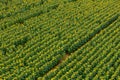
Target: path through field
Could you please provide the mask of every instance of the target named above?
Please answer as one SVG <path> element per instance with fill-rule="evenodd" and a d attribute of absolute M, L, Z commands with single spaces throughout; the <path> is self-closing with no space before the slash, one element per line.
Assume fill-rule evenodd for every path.
<path fill-rule="evenodd" d="M 120 0 L 0 0 L 0 80 L 120 80 Z"/>

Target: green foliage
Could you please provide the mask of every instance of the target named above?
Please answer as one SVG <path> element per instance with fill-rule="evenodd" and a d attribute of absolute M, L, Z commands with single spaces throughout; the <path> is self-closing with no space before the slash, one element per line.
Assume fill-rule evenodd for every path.
<path fill-rule="evenodd" d="M 68 2 L 73 2 L 78 0 L 68 0 Z"/>
<path fill-rule="evenodd" d="M 24 45 L 28 40 L 28 36 L 25 37 L 15 42 L 14 43 L 15 46 Z"/>
<path fill-rule="evenodd" d="M 108 1 L 100 0 L 45 0 L 3 0 L 0 4 L 0 62 L 0 78 L 3 77 L 7 80 L 20 80 L 18 79 L 27 80 L 43 80 L 72 80 L 70 79 L 77 80 L 87 80 L 108 79 L 106 80 L 113 79 L 117 79 L 119 74 L 119 52 L 120 54 L 119 47 L 119 38 L 120 31 L 119 24 L 120 20 L 119 15 L 119 7 L 120 3 L 116 2 L 119 0 L 106 0 Z M 7 5 L 3 2 L 7 1 Z"/>
<path fill-rule="evenodd" d="M 0 48 L 0 49 L 2 53 L 2 55 L 6 55 L 7 49 L 5 48 Z"/>
<path fill-rule="evenodd" d="M 0 42 L 0 48 L 2 46 L 2 42 Z"/>

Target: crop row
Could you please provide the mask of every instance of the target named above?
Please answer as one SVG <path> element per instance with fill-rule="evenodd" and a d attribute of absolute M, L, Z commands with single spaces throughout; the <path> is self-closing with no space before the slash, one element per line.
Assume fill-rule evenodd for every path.
<path fill-rule="evenodd" d="M 79 79 L 77 80 L 85 78 L 86 79 L 108 79 L 112 78 L 111 76 L 115 73 L 116 79 L 118 79 L 119 71 L 119 70 L 117 71 L 117 75 L 115 72 L 116 70 L 119 69 L 119 53 L 120 53 L 119 49 L 120 45 L 119 46 L 119 41 L 118 39 L 120 38 L 119 35 L 119 30 L 120 30 L 119 26 L 120 19 L 116 21 L 111 25 L 104 30 L 99 33 L 101 34 L 96 35 L 93 39 L 84 45 L 73 53 L 72 53 L 70 57 L 66 60 L 59 66 L 53 71 L 52 71 L 43 77 L 48 80 L 52 78 L 53 80 L 60 79 L 65 80 L 69 78 L 70 79 L 77 79 L 75 78 Z M 106 75 L 107 73 L 107 77 Z"/>
<path fill-rule="evenodd" d="M 0 19 L 4 19 L 4 18 L 16 15 L 16 14 L 25 12 L 29 10 L 34 7 L 38 6 L 44 3 L 46 0 L 42 1 L 44 0 L 34 0 L 24 1 L 20 1 L 22 0 L 18 1 L 14 0 L 15 1 L 10 2 L 12 3 L 6 1 L 8 3 L 10 3 L 10 4 L 10 5 L 1 6 L 3 7 L 0 9 L 0 14 L 1 12 L 0 17 Z M 11 3 L 13 4 L 11 5 Z"/>
<path fill-rule="evenodd" d="M 7 79 L 11 79 L 15 78 L 16 79 L 21 78 L 23 79 L 28 77 L 29 79 L 32 78 L 36 78 L 40 76 L 42 77 L 45 74 L 56 65 L 58 64 L 62 56 L 65 55 L 65 52 L 69 52 L 70 53 L 74 51 L 83 44 L 85 44 L 90 38 L 95 36 L 98 32 L 107 27 L 115 20 L 118 18 L 118 15 L 116 15 L 118 12 L 119 7 L 117 3 L 117 5 L 111 8 L 112 7 L 106 7 L 102 10 L 100 7 L 100 12 L 102 13 L 98 14 L 96 11 L 96 14 L 91 13 L 91 16 L 87 16 L 78 14 L 73 11 L 73 13 L 75 13 L 71 16 L 68 16 L 72 14 L 66 15 L 69 17 L 65 17 L 65 19 L 60 22 L 58 21 L 52 25 L 52 21 L 50 26 L 49 22 L 46 22 L 44 26 L 43 25 L 41 26 L 37 24 L 40 22 L 36 22 L 35 24 L 31 22 L 32 24 L 32 26 L 28 25 L 26 29 L 29 29 L 30 27 L 30 32 L 32 33 L 28 33 L 23 30 L 24 34 L 22 34 L 22 29 L 24 29 L 24 25 L 21 29 L 21 33 L 18 32 L 18 38 L 15 38 L 14 36 L 7 39 L 7 43 L 12 42 L 5 47 L 7 48 L 8 47 L 14 46 L 18 47 L 16 51 L 15 52 L 10 54 L 9 51 L 5 59 L 5 57 L 0 61 L 0 65 L 1 69 L 0 70 L 0 74 L 1 76 L 6 78 Z M 80 21 L 77 22 L 75 19 L 75 22 L 77 24 L 70 23 L 70 19 L 74 19 L 79 16 L 80 16 L 81 20 Z M 32 39 L 26 42 L 27 38 L 31 38 Z M 53 20 L 54 23 L 56 18 L 54 19 Z M 74 18 L 73 16 L 73 15 L 75 15 Z M 84 21 L 81 21 L 83 20 L 84 18 Z M 20 27 L 19 24 L 18 27 Z M 39 18 L 34 18 L 37 19 Z M 72 44 L 74 45 L 69 45 Z M 5 60 L 8 59 L 7 61 Z M 13 72 L 15 73 L 10 73 Z M 49 68 L 48 66 L 49 64 Z"/>
<path fill-rule="evenodd" d="M 19 34 L 17 34 L 13 36 L 13 35 L 10 35 L 12 38 L 9 39 L 9 38 L 7 38 L 7 35 L 3 37 L 5 37 L 3 40 L 4 42 L 6 42 L 7 45 L 11 45 L 18 40 L 19 41 L 19 39 L 22 39 L 22 37 L 21 37 L 22 35 L 28 35 L 29 36 L 29 35 L 32 35 L 31 37 L 33 41 L 30 41 L 30 42 L 33 42 L 32 44 L 36 44 L 34 42 L 36 40 L 36 42 L 39 40 L 39 37 L 42 38 L 42 37 L 39 36 L 39 35 L 37 35 L 38 37 L 36 37 L 36 34 L 41 34 L 42 33 L 42 34 L 46 34 L 46 33 L 51 32 L 48 29 L 52 29 L 52 31 L 54 30 L 54 33 L 56 28 L 56 27 L 54 27 L 55 25 L 50 27 L 50 28 L 48 27 L 48 25 L 45 25 L 42 31 L 41 31 L 41 29 L 38 29 L 39 26 L 37 27 L 36 25 L 35 29 L 37 33 L 35 33 L 35 34 L 33 33 L 32 34 L 29 34 L 29 32 L 28 32 L 29 30 L 28 30 L 29 28 L 26 27 L 27 30 L 28 30 L 28 31 L 25 31 L 23 30 L 25 28 L 24 25 L 23 28 L 21 28 L 22 30 L 21 31 L 22 31 L 22 34 L 21 33 L 19 33 L 20 31 L 18 32 Z M 59 24 L 60 26 L 63 25 L 63 23 L 62 24 L 61 23 Z M 32 28 L 32 27 L 35 26 L 34 24 L 33 26 L 32 25 L 30 29 Z M 36 29 L 40 30 L 38 33 Z M 6 46 L 7 48 L 9 48 L 9 46 Z M 13 33 L 15 34 L 14 31 L 16 31 L 14 30 Z M 66 23 L 64 22 L 64 24 Z M 25 33 L 23 34 L 23 32 Z M 40 31 L 41 33 L 39 33 Z M 61 33 L 59 33 L 60 35 Z M 32 34 L 34 34 L 33 36 Z M 33 38 L 35 36 L 35 38 Z M 16 40 L 14 40 L 16 38 Z M 32 31 L 34 28 L 33 28 Z M 12 34 L 12 33 L 9 33 Z M 40 35 L 43 36 L 43 35 Z M 66 25 L 66 26 L 68 26 Z M 46 31 L 47 30 L 47 32 Z M 18 36 L 16 37 L 16 36 Z M 17 38 L 18 37 L 18 39 Z M 38 38 L 38 40 L 37 39 Z M 7 39 L 5 40 L 5 39 Z M 7 42 L 6 41 L 7 40 Z M 29 45 L 29 43 L 28 44 Z M 102 14 L 101 14 L 102 15 Z M 94 16 L 95 16 L 95 15 Z M 92 17 L 92 16 L 91 16 Z M 87 20 L 87 19 L 86 20 Z M 90 21 L 89 21 L 90 22 Z M 82 24 L 82 23 L 81 23 Z M 87 23 L 88 24 L 88 23 Z M 36 24 L 37 25 L 37 24 Z M 79 25 L 79 24 L 78 24 Z M 70 26 L 70 25 L 69 25 Z M 45 27 L 46 26 L 46 27 Z M 18 28 L 19 29 L 19 28 Z M 45 28 L 45 29 L 44 29 Z M 52 29 L 53 28 L 53 29 Z M 55 28 L 55 29 L 54 29 Z M 31 31 L 31 30 L 30 30 Z M 35 31 L 34 31 L 35 32 Z M 58 31 L 57 31 L 58 32 Z M 27 33 L 28 33 L 28 34 Z M 48 34 L 49 35 L 49 34 Z M 9 37 L 9 36 L 8 36 Z M 15 36 L 15 37 L 14 36 Z M 24 37 L 24 36 L 23 36 Z M 43 38 L 44 39 L 44 38 Z M 11 42 L 12 41 L 12 42 Z"/>

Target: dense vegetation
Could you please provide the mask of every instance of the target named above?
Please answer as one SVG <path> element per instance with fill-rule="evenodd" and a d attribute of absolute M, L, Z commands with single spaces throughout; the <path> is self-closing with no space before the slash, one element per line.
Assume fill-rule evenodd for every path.
<path fill-rule="evenodd" d="M 52 80 L 83 80 L 81 79 L 90 80 L 120 80 L 120 0 L 0 0 L 0 79 L 11 80 Z"/>

